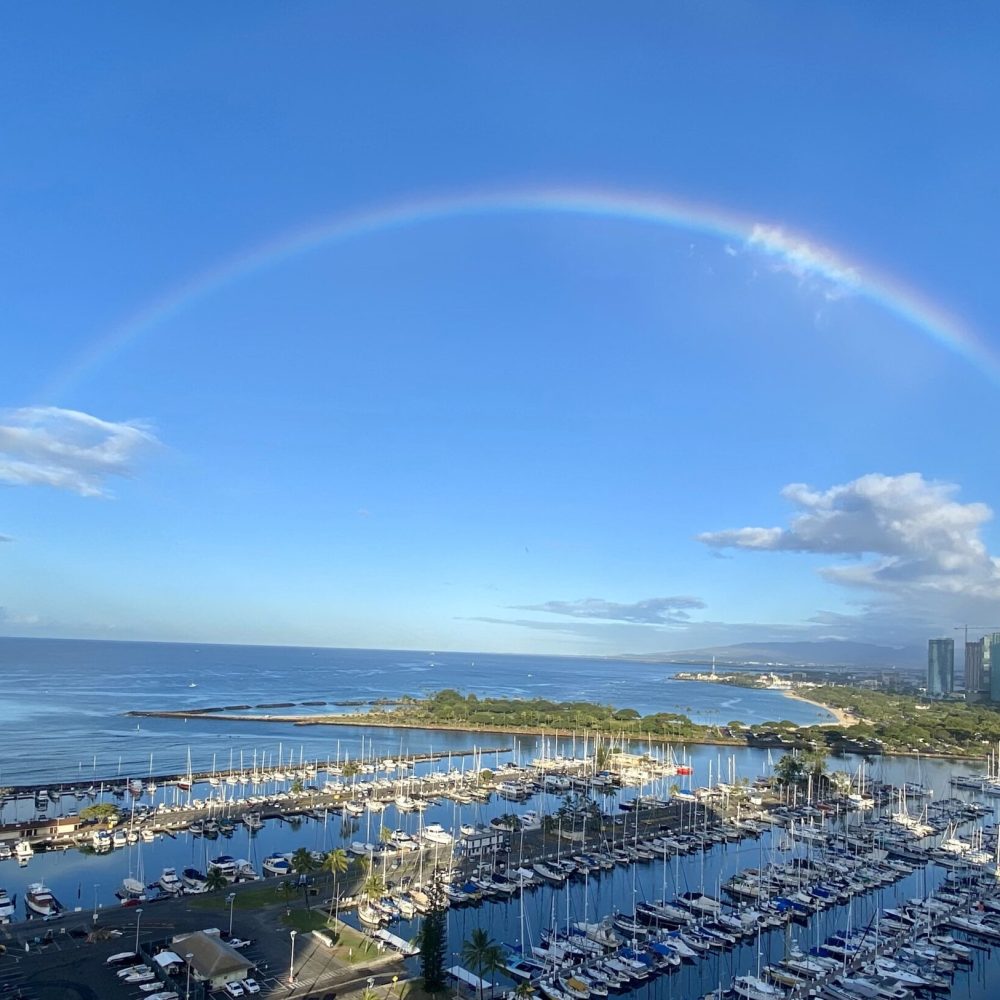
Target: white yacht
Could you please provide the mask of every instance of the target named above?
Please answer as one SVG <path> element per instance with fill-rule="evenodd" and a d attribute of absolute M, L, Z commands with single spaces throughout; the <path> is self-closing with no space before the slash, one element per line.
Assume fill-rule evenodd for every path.
<path fill-rule="evenodd" d="M 273 853 L 265 858 L 262 864 L 262 868 L 265 875 L 274 876 L 287 876 L 291 871 L 291 865 L 287 857 L 279 853 Z"/>
<path fill-rule="evenodd" d="M 431 823 L 423 827 L 422 834 L 423 839 L 431 843 L 445 845 L 449 845 L 453 842 L 453 838 L 452 834 L 448 832 L 438 823 Z"/>
<path fill-rule="evenodd" d="M 234 882 L 237 876 L 238 868 L 236 860 L 230 856 L 226 855 L 220 855 L 210 860 L 207 866 L 210 873 L 213 870 L 217 870 L 230 882 Z"/>
<path fill-rule="evenodd" d="M 166 893 L 174 895 L 183 892 L 183 885 L 181 881 L 177 876 L 175 868 L 167 867 L 163 871 L 158 881 L 160 888 Z"/>
<path fill-rule="evenodd" d="M 15 905 L 11 900 L 6 889 L 0 888 L 0 923 L 8 923 L 15 912 Z"/>

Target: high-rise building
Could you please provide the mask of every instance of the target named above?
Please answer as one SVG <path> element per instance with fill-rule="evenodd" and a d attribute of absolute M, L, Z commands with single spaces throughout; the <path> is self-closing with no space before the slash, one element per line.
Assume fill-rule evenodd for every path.
<path fill-rule="evenodd" d="M 984 648 L 988 653 L 989 661 L 988 686 L 990 702 L 1000 702 L 1000 633 L 993 633 L 989 636 L 984 637 Z M 984 660 L 987 654 L 984 650 Z"/>
<path fill-rule="evenodd" d="M 929 697 L 940 697 L 952 693 L 954 686 L 954 640 L 951 638 L 929 639 L 928 650 L 928 660 L 927 693 Z M 1000 642 L 997 646 L 997 656 L 1000 657 Z"/>
<path fill-rule="evenodd" d="M 973 701 L 981 697 L 985 688 L 984 663 L 984 640 L 979 640 L 965 643 L 965 684 L 966 698 Z"/>

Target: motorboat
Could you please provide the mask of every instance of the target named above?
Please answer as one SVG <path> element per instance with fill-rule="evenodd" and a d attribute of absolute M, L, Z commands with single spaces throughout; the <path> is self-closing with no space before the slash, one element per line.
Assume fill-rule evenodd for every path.
<path fill-rule="evenodd" d="M 60 911 L 60 906 L 49 889 L 39 882 L 30 884 L 27 888 L 25 895 L 25 905 L 30 912 L 43 917 L 55 917 Z"/>
<path fill-rule="evenodd" d="M 238 873 L 238 868 L 236 860 L 230 856 L 226 855 L 219 855 L 209 860 L 207 867 L 209 871 L 218 870 L 223 877 L 229 882 L 235 881 Z"/>
<path fill-rule="evenodd" d="M 206 892 L 208 888 L 206 875 L 194 867 L 189 867 L 182 870 L 181 877 L 185 892 L 190 893 L 202 893 Z"/>
<path fill-rule="evenodd" d="M 245 859 L 238 859 L 236 863 L 237 867 L 237 873 L 236 878 L 238 882 L 250 881 L 254 881 L 260 878 L 260 876 L 253 866 L 251 862 Z"/>
<path fill-rule="evenodd" d="M 15 903 L 9 896 L 6 889 L 0 888 L 0 923 L 8 923 L 15 912 Z"/>
<path fill-rule="evenodd" d="M 174 868 L 170 867 L 165 867 L 157 883 L 165 893 L 173 895 L 180 894 L 183 890 L 183 884 L 178 877 Z"/>
<path fill-rule="evenodd" d="M 287 876 L 291 871 L 291 863 L 285 855 L 276 852 L 267 856 L 262 863 L 262 869 L 266 876 Z"/>
<path fill-rule="evenodd" d="M 422 838 L 430 843 L 444 845 L 449 845 L 453 842 L 453 838 L 452 834 L 448 832 L 438 823 L 432 823 L 424 826 L 422 833 Z"/>

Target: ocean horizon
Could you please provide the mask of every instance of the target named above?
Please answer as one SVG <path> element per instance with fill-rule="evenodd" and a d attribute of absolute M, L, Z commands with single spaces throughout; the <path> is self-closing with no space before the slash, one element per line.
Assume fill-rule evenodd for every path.
<path fill-rule="evenodd" d="M 737 719 L 747 723 L 784 719 L 801 724 L 833 720 L 830 712 L 773 691 L 727 688 L 708 683 L 675 680 L 675 674 L 692 666 L 599 657 L 154 642 L 121 640 L 0 637 L 0 667 L 6 682 L 0 694 L 7 738 L 0 760 L 0 782 L 42 782 L 143 772 L 162 773 L 184 770 L 188 746 L 196 768 L 208 769 L 219 756 L 289 747 L 310 757 L 327 758 L 339 744 L 358 742 L 350 727 L 300 727 L 291 723 L 129 718 L 131 710 L 187 710 L 233 704 L 260 704 L 289 701 L 362 701 L 424 695 L 443 689 L 500 697 L 590 701 L 649 712 L 679 712 L 700 723 L 724 725 Z M 400 753 L 400 731 L 372 730 L 373 745 Z M 468 733 L 440 734 L 438 746 L 472 744 Z M 39 754 L 38 737 L 44 736 L 45 754 Z M 428 747 L 403 746 L 415 753 Z"/>

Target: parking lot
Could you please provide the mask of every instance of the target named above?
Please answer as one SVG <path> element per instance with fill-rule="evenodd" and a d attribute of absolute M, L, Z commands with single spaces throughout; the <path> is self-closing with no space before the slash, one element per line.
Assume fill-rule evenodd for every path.
<path fill-rule="evenodd" d="M 155 981 L 123 983 L 105 963 L 108 957 L 132 947 L 136 921 L 132 911 L 103 910 L 97 931 L 87 913 L 68 913 L 55 922 L 34 921 L 0 927 L 0 941 L 6 950 L 0 957 L 0 1000 L 149 1000 L 158 993 L 139 989 Z M 295 950 L 295 984 L 288 983 L 291 952 L 290 930 L 282 921 L 287 909 L 282 905 L 237 911 L 232 933 L 249 941 L 239 950 L 254 967 L 247 973 L 260 985 L 262 997 L 339 999 L 363 991 L 370 977 L 376 985 L 385 985 L 404 972 L 401 962 L 390 953 L 377 954 L 351 965 L 337 961 L 330 950 L 307 933 L 297 935 Z M 142 943 L 168 942 L 174 935 L 214 927 L 228 927 L 229 911 L 221 895 L 216 906 L 204 906 L 205 896 L 196 909 L 185 898 L 149 906 L 142 921 Z M 170 988 L 184 998 L 187 983 L 183 977 L 172 980 Z M 209 994 L 215 1000 L 225 1000 L 229 995 L 222 989 Z M 197 995 L 192 979 L 192 998 Z"/>

